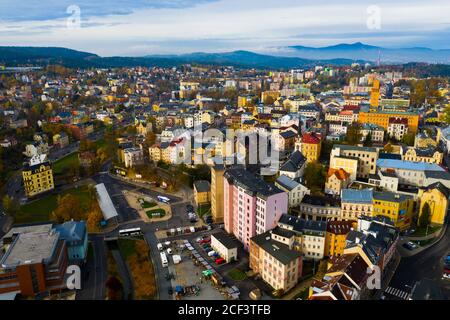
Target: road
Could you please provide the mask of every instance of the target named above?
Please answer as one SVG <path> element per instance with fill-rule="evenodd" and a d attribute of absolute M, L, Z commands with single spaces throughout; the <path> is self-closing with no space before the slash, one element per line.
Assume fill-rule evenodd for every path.
<path fill-rule="evenodd" d="M 92 246 L 94 259 L 88 261 L 83 270 L 82 290 L 78 291 L 76 297 L 77 300 L 105 300 L 105 286 L 107 275 L 107 253 L 104 240 L 102 236 L 94 236 L 90 235 L 89 239 Z"/>
<path fill-rule="evenodd" d="M 420 280 L 425 278 L 433 280 L 440 286 L 446 299 L 450 299 L 450 279 L 442 280 L 442 274 L 444 262 L 444 258 L 450 251 L 449 243 L 450 241 L 450 228 L 447 228 L 445 234 L 439 242 L 427 249 L 413 256 L 402 259 L 389 285 L 389 287 L 406 292 L 410 292 L 415 283 Z"/>

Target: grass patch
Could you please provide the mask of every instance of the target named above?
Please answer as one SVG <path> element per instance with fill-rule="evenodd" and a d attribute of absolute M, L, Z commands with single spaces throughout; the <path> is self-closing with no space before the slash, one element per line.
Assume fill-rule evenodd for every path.
<path fill-rule="evenodd" d="M 414 233 L 409 236 L 415 237 L 419 237 L 429 235 L 441 229 L 441 226 L 429 226 L 428 229 L 428 234 L 427 232 L 427 228 L 425 227 L 418 227 Z"/>
<path fill-rule="evenodd" d="M 197 215 L 200 217 L 202 217 L 206 214 L 210 213 L 211 209 L 211 206 L 209 205 L 204 205 L 197 208 Z"/>
<path fill-rule="evenodd" d="M 119 239 L 118 242 L 119 249 L 124 259 L 126 259 L 132 255 L 135 254 L 135 246 L 136 242 L 135 240 L 125 239 Z"/>
<path fill-rule="evenodd" d="M 31 223 L 38 222 L 47 221 L 51 220 L 51 214 L 57 207 L 57 200 L 58 194 L 52 194 L 46 197 L 32 202 L 21 207 L 19 212 L 14 217 L 14 222 L 19 224 L 20 223 Z M 63 192 L 59 195 L 63 196 L 70 193 L 78 198 L 81 207 L 87 211 L 90 205 L 90 197 L 87 185 L 82 187 L 70 189 Z"/>
<path fill-rule="evenodd" d="M 242 271 L 238 269 L 233 269 L 228 272 L 228 275 L 232 280 L 237 281 L 242 281 L 246 279 L 247 277 L 247 275 Z"/>
<path fill-rule="evenodd" d="M 142 208 L 145 209 L 153 208 L 153 207 L 157 206 L 157 203 L 153 202 L 150 202 L 144 201 L 141 205 Z"/>
<path fill-rule="evenodd" d="M 153 209 L 155 210 L 150 210 L 146 212 L 147 215 L 150 219 L 155 218 L 160 218 L 165 216 L 166 214 L 165 210 L 163 209 Z M 152 215 L 157 213 L 159 213 L 159 216 L 155 216 L 155 217 Z"/>
<path fill-rule="evenodd" d="M 420 240 L 410 241 L 420 246 L 425 246 L 429 244 L 430 244 L 435 241 L 435 238 L 431 238 L 431 239 L 424 240 Z"/>
<path fill-rule="evenodd" d="M 78 152 L 75 152 L 59 160 L 52 164 L 53 173 L 56 175 L 60 175 L 68 172 L 70 168 L 75 166 L 78 165 L 79 161 L 78 156 Z"/>

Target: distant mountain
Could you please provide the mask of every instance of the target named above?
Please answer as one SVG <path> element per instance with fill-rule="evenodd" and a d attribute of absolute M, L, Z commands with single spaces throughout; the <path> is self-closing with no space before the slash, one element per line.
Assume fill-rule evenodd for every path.
<path fill-rule="evenodd" d="M 349 65 L 355 61 L 351 59 L 330 59 L 328 60 L 306 59 L 294 57 L 286 57 L 266 55 L 240 50 L 242 51 L 237 51 L 222 53 L 202 53 L 204 52 L 176 55 L 168 55 L 146 56 L 153 58 L 159 57 L 162 58 L 173 59 L 187 63 L 209 64 L 216 65 L 231 65 L 239 67 L 268 68 L 293 68 L 311 66 L 319 64 L 340 65 Z"/>
<path fill-rule="evenodd" d="M 376 62 L 379 58 L 382 64 L 391 63 L 404 63 L 415 62 L 438 63 L 450 64 L 450 49 L 438 50 L 434 50 L 429 48 L 419 47 L 393 49 L 369 45 L 358 42 L 351 44 L 341 44 L 324 47 L 320 47 L 292 46 L 279 48 L 279 55 L 285 56 L 296 57 L 306 59 L 350 59 L 363 60 Z"/>
<path fill-rule="evenodd" d="M 225 53 L 195 53 L 179 55 L 156 55 L 141 57 L 101 57 L 95 54 L 63 48 L 53 47 L 0 47 L 0 64 L 5 64 L 9 66 L 26 65 L 37 65 L 60 64 L 69 67 L 80 67 L 84 68 L 93 67 L 122 67 L 145 66 L 149 67 L 156 66 L 167 67 L 190 63 L 192 64 L 213 65 L 228 65 L 245 68 L 264 68 L 285 69 L 311 66 L 319 64 L 338 65 L 343 65 L 350 64 L 355 61 L 348 59 L 332 59 L 328 60 L 306 59 L 291 57 L 284 57 L 264 55 L 246 51 L 237 51 Z"/>

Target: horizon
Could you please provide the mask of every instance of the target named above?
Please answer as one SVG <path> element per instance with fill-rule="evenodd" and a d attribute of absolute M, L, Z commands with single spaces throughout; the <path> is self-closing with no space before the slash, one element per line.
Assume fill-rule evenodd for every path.
<path fill-rule="evenodd" d="M 175 55 L 200 52 L 215 53 L 231 52 L 239 50 L 271 55 L 280 55 L 290 46 L 324 47 L 345 43 L 361 43 L 390 49 L 423 47 L 437 50 L 444 49 L 450 34 L 450 17 L 446 14 L 450 9 L 448 1 L 434 0 L 425 4 L 417 0 L 392 3 L 386 0 L 380 0 L 375 4 L 370 1 L 345 0 L 336 5 L 320 0 L 312 4 L 308 1 L 283 0 L 279 1 L 271 0 L 265 1 L 249 0 L 244 3 L 236 0 L 139 0 L 129 3 L 125 0 L 99 1 L 93 3 L 86 0 L 71 1 L 65 0 L 32 0 L 16 3 L 11 0 L 4 0 L 0 5 L 0 43 L 6 46 L 62 47 L 96 54 L 103 57 L 117 56 L 138 57 L 148 55 Z"/>

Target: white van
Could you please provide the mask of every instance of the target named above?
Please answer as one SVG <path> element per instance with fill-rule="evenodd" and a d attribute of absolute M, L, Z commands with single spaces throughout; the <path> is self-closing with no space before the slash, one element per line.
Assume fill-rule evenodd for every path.
<path fill-rule="evenodd" d="M 208 256 L 211 257 L 215 255 L 217 253 L 213 250 L 209 252 L 208 251 Z"/>
<path fill-rule="evenodd" d="M 157 245 L 157 249 L 160 251 L 164 250 L 163 249 L 163 247 L 161 243 L 158 243 Z"/>

